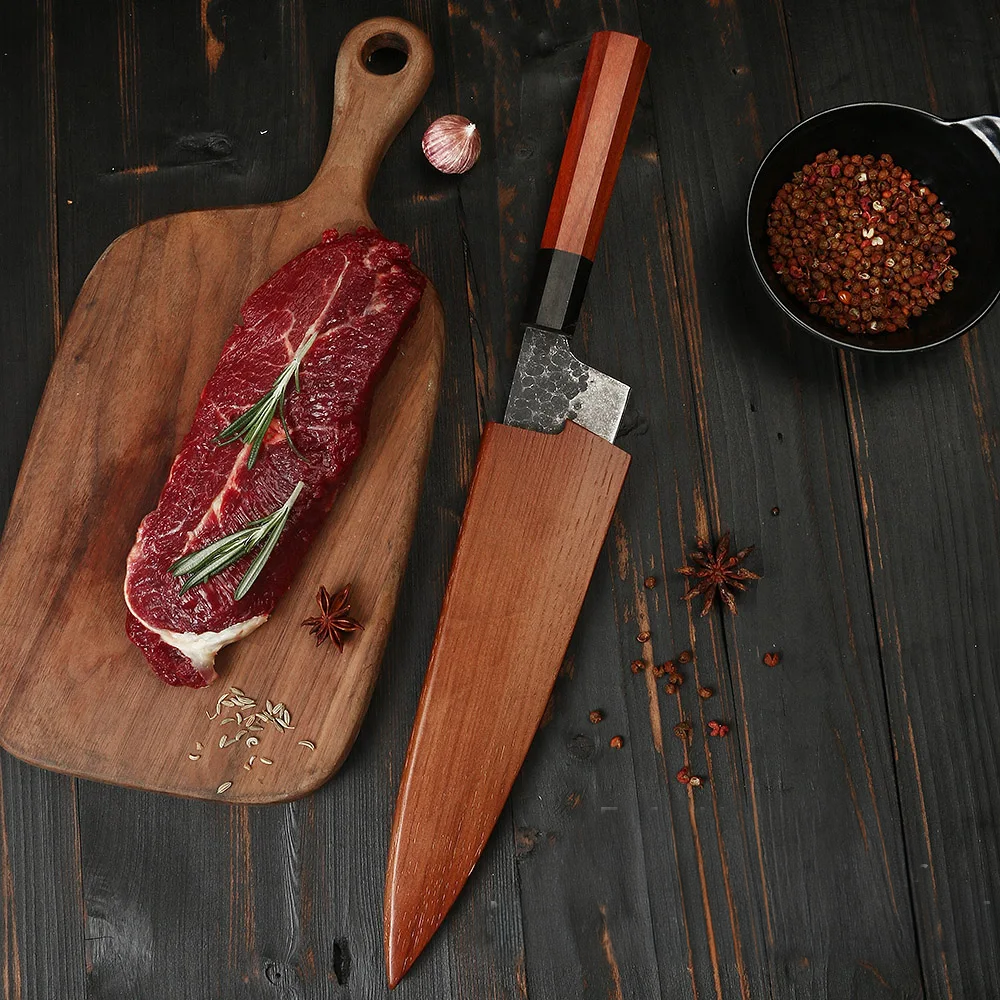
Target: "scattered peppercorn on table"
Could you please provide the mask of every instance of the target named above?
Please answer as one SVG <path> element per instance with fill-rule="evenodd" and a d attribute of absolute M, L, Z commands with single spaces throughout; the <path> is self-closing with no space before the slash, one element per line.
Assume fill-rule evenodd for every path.
<path fill-rule="evenodd" d="M 483 421 L 503 418 L 529 286 L 528 251 L 538 243 L 589 39 L 605 27 L 640 35 L 653 49 L 576 335 L 590 363 L 633 387 L 618 443 L 633 463 L 559 680 L 506 810 L 455 907 L 397 991 L 412 998 L 561 997 L 991 997 L 1000 995 L 1000 779 L 1000 628 L 1000 470 L 1000 311 L 960 339 L 926 354 L 885 358 L 842 353 L 791 328 L 759 284 L 742 245 L 746 194 L 762 155 L 802 117 L 835 105 L 878 100 L 927 109 L 947 120 L 1000 110 L 993 83 L 1000 33 L 974 0 L 886 5 L 859 13 L 829 0 L 732 0 L 727 5 L 627 3 L 408 5 L 392 0 L 379 12 L 415 18 L 433 39 L 438 68 L 428 95 L 384 163 L 369 204 L 388 237 L 406 242 L 441 294 L 449 327 L 444 387 L 412 552 L 375 697 L 355 747 L 335 780 L 301 802 L 257 808 L 189 801 L 65 778 L 2 755 L 5 983 L 20 998 L 386 997 L 381 903 L 393 806 Z M 315 173 L 326 144 L 337 46 L 368 5 L 207 2 L 195 6 L 23 4 L 9 10 L 3 57 L 1 253 L 5 497 L 8 503 L 65 315 L 100 251 L 134 224 L 188 208 L 271 202 L 295 195 Z M 772 256 L 789 291 L 826 319 L 878 333 L 936 305 L 965 279 L 960 234 L 927 178 L 872 148 L 815 149 L 774 193 Z M 476 126 L 458 152 L 466 173 L 444 174 L 427 163 L 420 144 L 431 122 L 456 114 Z M 199 693 L 209 713 L 241 678 L 227 675 L 222 655 L 217 685 Z M 142 713 L 125 677 L 109 713 Z M 337 669 L 333 627 L 316 670 Z M 9 705 L 45 726 L 46 704 Z M 841 208 L 858 212 L 859 232 L 837 228 Z M 101 464 L 101 440 L 71 441 Z M 310 755 L 311 732 L 290 735 L 295 751 Z M 121 483 L 154 496 L 159 483 Z M 352 592 L 350 615 L 370 627 Z"/>

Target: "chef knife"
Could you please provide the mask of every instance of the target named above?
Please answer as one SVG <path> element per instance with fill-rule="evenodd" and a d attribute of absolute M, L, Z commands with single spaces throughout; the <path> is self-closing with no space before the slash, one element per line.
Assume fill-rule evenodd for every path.
<path fill-rule="evenodd" d="M 397 799 L 387 874 L 384 922 L 387 974 L 394 987 L 441 923 L 475 865 L 507 797 L 541 719 L 568 644 L 629 464 L 629 456 L 613 444 L 629 391 L 626 385 L 582 363 L 572 352 L 568 335 L 577 317 L 649 55 L 649 47 L 635 36 L 601 31 L 591 42 L 542 240 L 518 362 L 503 424 L 488 424 L 483 435 Z"/>

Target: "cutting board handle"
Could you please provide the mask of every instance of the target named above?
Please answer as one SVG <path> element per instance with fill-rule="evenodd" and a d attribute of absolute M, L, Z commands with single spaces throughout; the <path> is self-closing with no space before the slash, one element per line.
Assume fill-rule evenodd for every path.
<path fill-rule="evenodd" d="M 430 41 L 420 29 L 408 21 L 393 17 L 379 17 L 362 22 L 350 31 L 341 45 L 336 63 L 334 110 L 330 137 L 324 159 L 308 190 L 312 196 L 335 187 L 339 200 L 347 199 L 357 207 L 359 216 L 367 216 L 367 199 L 374 178 L 386 150 L 422 99 L 433 75 L 434 59 Z M 395 73 L 380 76 L 365 65 L 372 53 L 387 48 L 406 54 L 405 64 Z"/>

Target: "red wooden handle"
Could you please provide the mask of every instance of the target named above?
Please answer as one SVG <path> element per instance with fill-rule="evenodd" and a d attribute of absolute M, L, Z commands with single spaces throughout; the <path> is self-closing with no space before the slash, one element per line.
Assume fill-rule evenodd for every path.
<path fill-rule="evenodd" d="M 650 52 L 650 47 L 637 37 L 617 32 L 598 32 L 592 38 L 541 244 L 542 248 L 560 250 L 593 260 Z"/>

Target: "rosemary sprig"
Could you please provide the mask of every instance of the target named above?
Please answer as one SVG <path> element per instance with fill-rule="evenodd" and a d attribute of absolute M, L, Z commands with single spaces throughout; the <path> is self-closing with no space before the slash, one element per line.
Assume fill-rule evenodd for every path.
<path fill-rule="evenodd" d="M 257 458 L 268 429 L 276 414 L 279 418 L 290 448 L 301 459 L 305 459 L 293 443 L 285 415 L 285 397 L 290 382 L 294 379 L 296 392 L 300 390 L 299 369 L 303 359 L 317 338 L 319 329 L 305 338 L 286 367 L 282 371 L 267 394 L 227 425 L 215 438 L 215 442 L 224 445 L 240 440 L 252 446 L 246 467 L 252 468 Z"/>
<path fill-rule="evenodd" d="M 252 522 L 245 527 L 181 558 L 170 566 L 170 572 L 177 577 L 186 577 L 180 590 L 183 594 L 226 569 L 259 547 L 257 554 L 235 590 L 234 596 L 237 601 L 247 594 L 259 576 L 279 539 L 294 505 L 305 484 L 300 480 L 287 500 L 274 512 Z"/>

